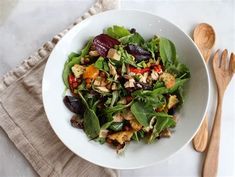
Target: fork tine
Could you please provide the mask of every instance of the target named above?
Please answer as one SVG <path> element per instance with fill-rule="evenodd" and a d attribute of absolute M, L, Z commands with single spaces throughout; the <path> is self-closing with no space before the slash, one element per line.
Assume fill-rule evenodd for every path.
<path fill-rule="evenodd" d="M 227 64 L 227 58 L 228 52 L 226 48 L 225 50 L 223 50 L 220 63 L 220 68 L 224 70 L 226 70 Z"/>
<path fill-rule="evenodd" d="M 233 73 L 235 73 L 235 57 L 234 53 L 231 53 L 229 65 L 229 70 Z"/>
<path fill-rule="evenodd" d="M 215 68 L 219 67 L 219 62 L 220 64 L 219 59 L 219 55 L 220 49 L 218 49 L 214 55 L 213 60 L 213 67 Z"/>

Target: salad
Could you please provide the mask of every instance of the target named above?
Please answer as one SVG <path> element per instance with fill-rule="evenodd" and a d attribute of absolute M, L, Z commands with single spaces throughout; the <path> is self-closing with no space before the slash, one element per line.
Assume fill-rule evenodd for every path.
<path fill-rule="evenodd" d="M 123 152 L 124 148 L 128 142 L 133 141 L 138 142 L 142 140 L 148 143 L 152 143 L 163 137 L 170 137 L 173 129 L 176 125 L 176 117 L 175 112 L 183 103 L 183 87 L 190 77 L 190 72 L 186 65 L 182 64 L 179 60 L 174 43 L 164 37 L 154 36 L 150 39 L 146 40 L 134 29 L 128 29 L 121 26 L 114 25 L 105 29 L 103 33 L 89 39 L 83 49 L 77 53 L 72 52 L 69 56 L 64 66 L 63 75 L 63 80 L 66 88 L 70 90 L 70 94 L 65 96 L 63 100 L 67 108 L 74 113 L 70 121 L 72 126 L 78 128 L 83 129 L 89 139 L 94 140 L 102 144 L 107 143 L 116 149 L 118 153 Z"/>

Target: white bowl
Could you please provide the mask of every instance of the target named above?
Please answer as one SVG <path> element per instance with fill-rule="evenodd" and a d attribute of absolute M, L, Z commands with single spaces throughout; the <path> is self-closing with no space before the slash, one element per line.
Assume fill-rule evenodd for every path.
<path fill-rule="evenodd" d="M 79 156 L 89 161 L 98 165 L 115 169 L 134 169 L 148 166 L 166 159 L 174 154 L 178 151 L 190 141 L 199 127 L 201 123 L 208 105 L 209 95 L 209 81 L 208 72 L 204 61 L 199 51 L 191 39 L 181 30 L 176 26 L 163 18 L 144 12 L 129 10 L 112 10 L 91 17 L 85 20 L 76 26 L 66 34 L 56 46 L 49 57 L 44 73 L 42 90 L 44 107 L 49 121 L 53 129 L 62 142 L 72 151 Z M 64 105 L 62 100 L 65 87 L 62 80 L 62 72 L 64 64 L 70 52 L 75 51 L 79 51 L 84 45 L 90 36 L 95 36 L 101 33 L 107 27 L 114 25 L 124 26 L 128 28 L 135 28 L 146 40 L 156 34 L 168 38 L 174 42 L 176 46 L 177 52 L 180 57 L 181 61 L 189 67 L 191 74 L 191 78 L 185 87 L 185 102 L 177 115 L 180 119 L 171 138 L 162 139 L 152 144 L 137 143 L 131 142 L 127 147 L 123 156 L 118 156 L 115 151 L 107 145 L 100 145 L 99 143 L 89 140 L 83 131 L 72 127 L 70 121 L 72 114 Z"/>

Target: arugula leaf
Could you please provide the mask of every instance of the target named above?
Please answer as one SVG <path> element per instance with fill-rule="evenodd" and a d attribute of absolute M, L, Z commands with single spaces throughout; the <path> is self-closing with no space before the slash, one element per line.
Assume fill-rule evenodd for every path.
<path fill-rule="evenodd" d="M 110 27 L 106 29 L 105 33 L 114 38 L 118 39 L 131 34 L 128 30 L 128 29 L 125 28 L 121 26 L 113 25 L 115 26 Z"/>
<path fill-rule="evenodd" d="M 168 66 L 167 65 L 166 71 L 172 74 L 173 74 L 178 78 L 184 79 L 185 78 L 190 78 L 190 72 L 186 65 L 185 65 L 181 63 L 177 62 L 178 63 L 174 65 L 172 64 Z"/>
<path fill-rule="evenodd" d="M 159 46 L 160 56 L 162 60 L 164 66 L 167 66 L 168 64 L 169 63 L 174 64 L 174 63 L 176 59 L 176 50 L 174 44 L 169 40 L 165 38 L 161 37 L 160 39 Z"/>
<path fill-rule="evenodd" d="M 139 138 L 137 132 L 134 132 L 131 138 L 132 139 L 138 142 L 139 142 Z"/>
<path fill-rule="evenodd" d="M 133 97 L 139 101 L 141 101 L 145 103 L 145 104 L 150 106 L 154 108 L 162 107 L 165 103 L 166 105 L 166 98 L 161 94 L 157 94 L 153 95 L 152 92 L 145 92 L 142 90 L 139 90 L 135 91 L 132 95 Z"/>
<path fill-rule="evenodd" d="M 122 122 L 114 122 L 109 126 L 109 130 L 110 129 L 114 131 L 118 131 L 122 130 L 124 123 Z"/>
<path fill-rule="evenodd" d="M 132 102 L 131 102 L 126 105 L 124 105 L 120 104 L 113 107 L 109 107 L 105 108 L 103 112 L 107 115 L 109 114 L 112 115 L 112 114 L 122 110 L 130 106 L 131 106 Z"/>
<path fill-rule="evenodd" d="M 127 51 L 122 48 L 124 47 L 119 46 L 118 51 L 120 52 L 121 56 L 121 62 L 124 63 L 129 64 L 133 66 L 137 67 L 135 60 L 134 62 L 134 57 L 127 52 Z"/>
<path fill-rule="evenodd" d="M 145 127 L 147 127 L 149 124 L 150 120 L 154 114 L 154 112 L 153 107 L 147 105 L 143 102 L 139 101 L 135 101 L 132 105 L 131 107 L 131 111 L 132 113 L 140 124 Z"/>
<path fill-rule="evenodd" d="M 133 133 L 132 139 L 138 142 L 143 138 L 144 138 L 144 131 L 142 129 L 138 131 Z"/>
<path fill-rule="evenodd" d="M 131 34 L 127 36 L 120 38 L 119 40 L 122 44 L 126 45 L 127 44 L 133 44 L 140 45 L 144 43 L 144 40 L 142 36 L 138 33 L 133 33 L 135 34 Z"/>
<path fill-rule="evenodd" d="M 164 129 L 169 128 L 175 126 L 176 122 L 170 117 L 172 116 L 162 113 L 157 115 L 156 116 L 156 123 L 154 125 L 152 133 L 148 141 L 148 143 L 152 143 L 160 134 Z"/>
<path fill-rule="evenodd" d="M 151 52 L 152 57 L 155 59 L 156 59 L 155 53 L 158 52 L 158 48 L 159 40 L 161 40 L 157 37 L 156 37 L 152 38 L 152 39 L 148 41 L 143 44 L 143 48 L 144 48 L 150 52 Z"/>
<path fill-rule="evenodd" d="M 104 130 L 108 128 L 113 122 L 113 120 L 109 120 L 109 121 L 102 125 L 101 129 Z"/>
<path fill-rule="evenodd" d="M 71 72 L 71 67 L 75 64 L 79 64 L 82 57 L 83 57 L 88 54 L 90 48 L 92 43 L 93 38 L 91 38 L 87 43 L 85 47 L 83 48 L 79 57 L 74 57 L 70 59 L 67 60 L 64 66 L 62 77 L 65 85 L 67 89 L 68 87 L 69 89 L 68 77 Z"/>

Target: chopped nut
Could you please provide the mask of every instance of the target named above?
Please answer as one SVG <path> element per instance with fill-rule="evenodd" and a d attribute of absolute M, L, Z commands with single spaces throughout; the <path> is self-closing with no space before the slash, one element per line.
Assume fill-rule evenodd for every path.
<path fill-rule="evenodd" d="M 171 131 L 168 129 L 163 130 L 160 134 L 160 137 L 170 137 L 171 135 Z"/>
<path fill-rule="evenodd" d="M 95 51 L 91 51 L 90 50 L 89 55 L 95 57 L 99 56 L 99 55 L 98 51 L 94 50 Z"/>
<path fill-rule="evenodd" d="M 109 50 L 107 56 L 107 58 L 109 58 L 119 61 L 121 57 L 120 54 L 118 54 L 117 50 L 112 48 L 110 49 Z"/>
<path fill-rule="evenodd" d="M 111 89 L 112 90 L 117 90 L 117 84 L 115 83 L 113 83 Z"/>

